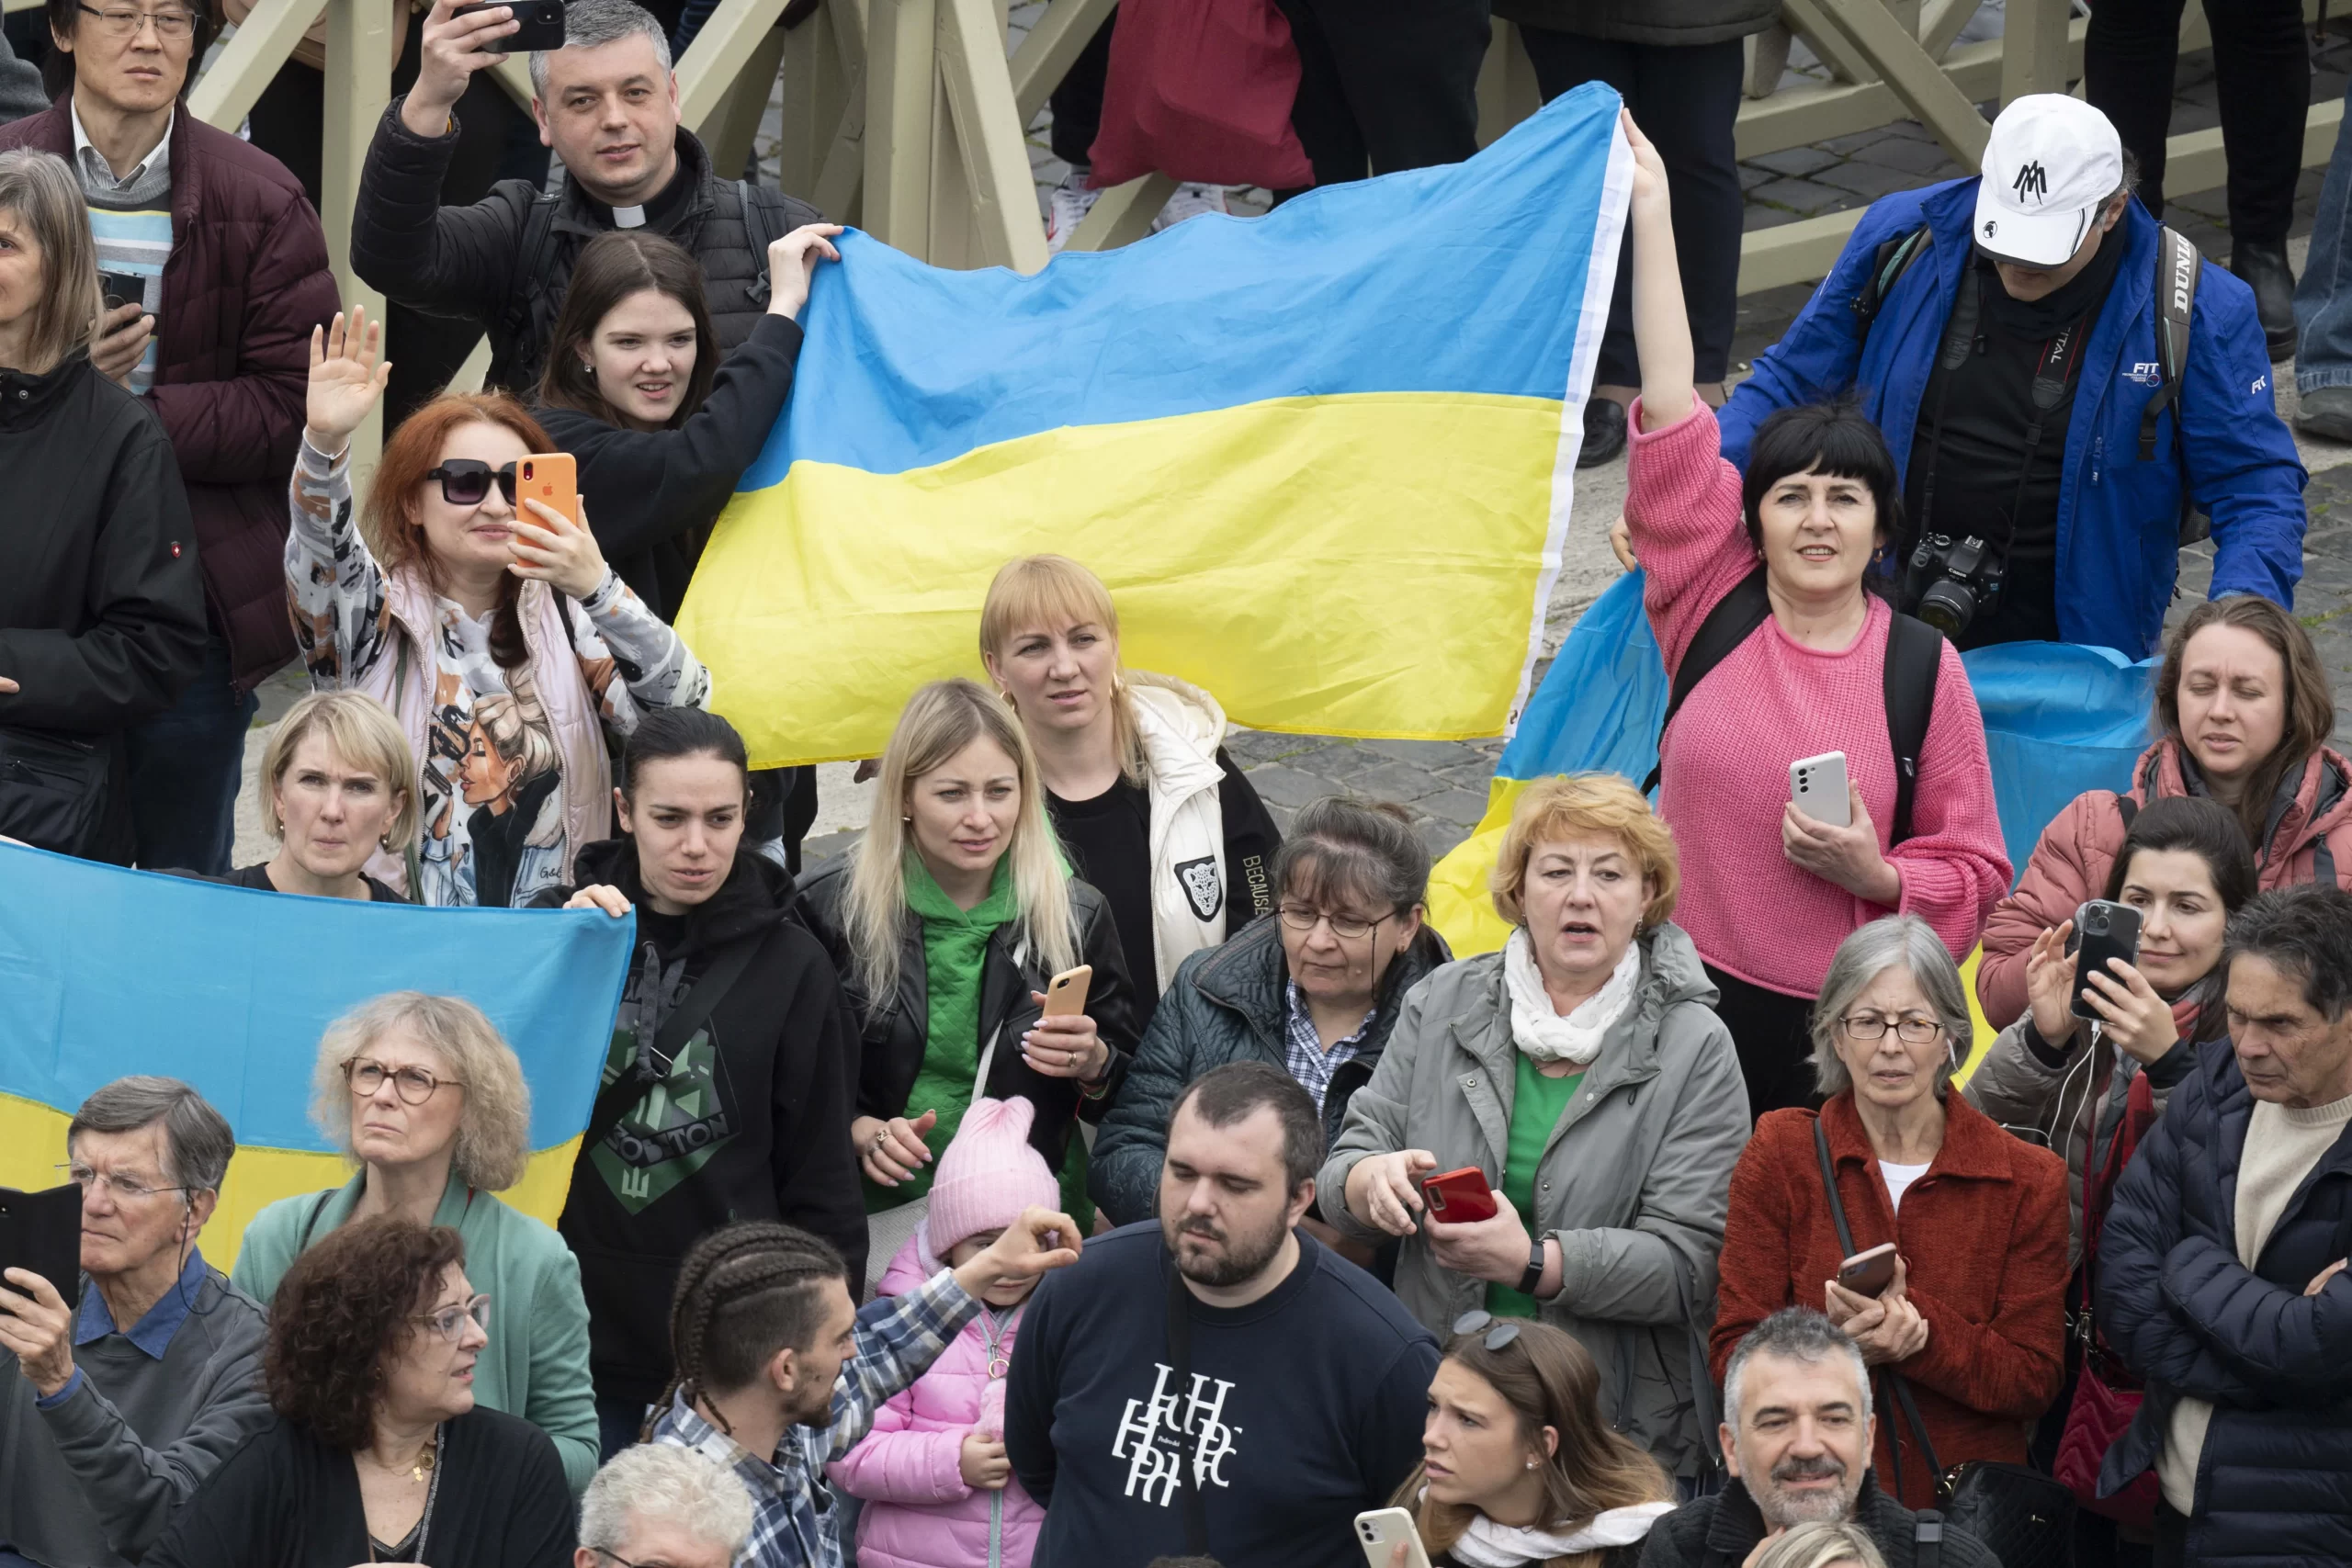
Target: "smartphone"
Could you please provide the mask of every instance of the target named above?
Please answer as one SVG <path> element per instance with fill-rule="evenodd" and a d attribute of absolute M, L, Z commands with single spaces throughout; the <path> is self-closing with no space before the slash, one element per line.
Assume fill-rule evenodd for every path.
<path fill-rule="evenodd" d="M 1801 812 L 1818 822 L 1841 828 L 1850 826 L 1850 808 L 1846 760 L 1842 751 L 1833 751 L 1792 762 L 1790 767 L 1791 799 Z"/>
<path fill-rule="evenodd" d="M 1053 976 L 1047 987 L 1042 1010 L 1045 1017 L 1072 1017 L 1083 1014 L 1088 998 L 1092 970 L 1091 965 L 1081 964 Z"/>
<path fill-rule="evenodd" d="M 1369 1568 L 1391 1568 L 1395 1546 L 1400 1541 L 1407 1543 L 1406 1568 L 1430 1568 L 1430 1562 L 1410 1514 L 1403 1508 L 1391 1507 L 1360 1513 L 1355 1519 L 1355 1529 Z"/>
<path fill-rule="evenodd" d="M 1837 1277 L 1838 1284 L 1865 1297 L 1877 1297 L 1894 1281 L 1898 1247 L 1891 1241 L 1846 1258 L 1840 1265 Z"/>
<path fill-rule="evenodd" d="M 137 274 L 102 271 L 98 274 L 105 308 L 109 310 L 127 305 L 144 307 L 146 277 Z"/>
<path fill-rule="evenodd" d="M 1491 1218 L 1499 1212 L 1488 1181 L 1478 1168 L 1471 1167 L 1430 1176 L 1421 1184 L 1423 1197 L 1432 1217 L 1448 1224 L 1473 1223 Z"/>
<path fill-rule="evenodd" d="M 77 1305 L 80 1277 L 79 1250 L 83 1198 L 79 1187 L 72 1183 L 36 1192 L 0 1188 L 0 1268 L 25 1269 L 48 1280 L 70 1308 Z"/>
<path fill-rule="evenodd" d="M 576 525 L 581 521 L 576 482 L 576 461 L 571 454 L 534 454 L 520 460 L 517 469 L 516 501 L 518 513 L 537 521 L 535 514 L 524 513 L 520 503 L 526 500 L 537 500 L 563 514 Z"/>
<path fill-rule="evenodd" d="M 565 47 L 566 22 L 564 0 L 498 0 L 498 4 L 511 6 L 514 20 L 521 25 L 516 32 L 497 39 L 479 52 L 550 51 Z M 493 4 L 467 4 L 456 7 L 451 14 L 453 19 L 494 9 Z"/>
<path fill-rule="evenodd" d="M 2077 954 L 2076 980 L 2069 1010 L 2077 1018 L 2099 1021 L 2100 1016 L 2089 1004 L 2087 977 L 2093 974 L 2110 974 L 2106 965 L 2112 957 L 2136 964 L 2142 922 L 2140 911 L 2131 906 L 2101 899 L 2083 903 L 2075 916 L 2075 931 L 2066 945 Z"/>

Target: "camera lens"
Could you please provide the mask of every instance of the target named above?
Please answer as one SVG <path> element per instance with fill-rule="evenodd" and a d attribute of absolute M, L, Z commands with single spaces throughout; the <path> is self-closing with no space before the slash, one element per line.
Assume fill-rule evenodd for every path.
<path fill-rule="evenodd" d="M 1949 639 L 1957 639 L 1973 620 L 1977 609 L 1977 596 L 1969 585 L 1945 579 L 1933 583 L 1925 592 L 1916 613 L 1918 618 L 1935 628 Z"/>

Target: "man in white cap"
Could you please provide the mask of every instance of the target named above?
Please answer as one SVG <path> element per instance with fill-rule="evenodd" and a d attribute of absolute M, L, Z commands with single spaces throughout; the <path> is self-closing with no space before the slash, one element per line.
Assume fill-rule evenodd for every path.
<path fill-rule="evenodd" d="M 1888 196 L 1871 206 L 1829 276 L 1780 343 L 1759 357 L 1720 414 L 1724 455 L 1742 464 L 1756 429 L 1774 410 L 1851 393 L 1883 430 L 1905 479 L 1905 518 L 1887 564 L 1899 605 L 1939 626 L 1962 649 L 2016 640 L 2056 640 L 2119 648 L 2135 660 L 2154 652 L 2174 588 L 2183 525 L 2196 513 L 2210 517 L 2214 547 L 2211 596 L 2254 592 L 2290 608 L 2302 562 L 2304 472 L 2275 405 L 2263 333 L 2250 288 L 2156 223 L 2132 197 L 2133 172 L 2113 127 L 2098 110 L 2063 94 L 2020 97 L 1995 121 L 1980 175 Z"/>

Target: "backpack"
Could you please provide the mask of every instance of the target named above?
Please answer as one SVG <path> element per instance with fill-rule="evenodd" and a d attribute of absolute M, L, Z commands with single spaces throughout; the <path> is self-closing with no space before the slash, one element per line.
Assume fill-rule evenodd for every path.
<path fill-rule="evenodd" d="M 1910 837 L 1919 755 L 1931 720 L 1943 637 L 1934 627 L 1899 611 L 1892 615 L 1885 654 L 1883 689 L 1889 737 L 1896 768 L 1896 799 L 1889 825 L 1889 844 L 1899 843 Z M 1674 677 L 1660 732 L 1660 751 L 1668 728 L 1693 688 L 1761 626 L 1770 612 L 1764 569 L 1760 567 L 1741 581 L 1711 609 L 1697 630 Z M 1641 786 L 1645 795 L 1657 786 L 1662 775 L 1662 758 Z"/>
<path fill-rule="evenodd" d="M 2143 408 L 2139 429 L 2138 459 L 2154 460 L 2158 416 L 2177 402 L 2189 351 L 2195 294 L 2201 275 L 2202 256 L 2194 244 L 2170 226 L 2160 227 L 2153 297 L 2156 305 L 2157 389 Z M 1871 270 L 1849 307 L 1856 317 L 1858 342 L 1865 342 L 1887 295 L 1929 246 L 1929 231 L 1924 226 L 1883 242 L 1874 251 Z M 2185 486 L 2177 542 L 2185 547 L 2210 536 L 2210 519 L 2195 510 Z"/>

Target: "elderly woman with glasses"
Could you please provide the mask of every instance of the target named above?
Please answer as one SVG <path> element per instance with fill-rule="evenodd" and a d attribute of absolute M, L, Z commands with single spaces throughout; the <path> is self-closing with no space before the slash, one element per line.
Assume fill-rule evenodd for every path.
<path fill-rule="evenodd" d="M 276 1419 L 228 1459 L 181 1508 L 164 1537 L 142 1560 L 152 1568 L 342 1568 L 355 1562 L 431 1562 L 440 1568 L 571 1568 L 575 1540 L 571 1490 L 548 1437 L 529 1423 L 487 1406 L 475 1384 L 490 1349 L 491 1301 L 467 1274 L 468 1247 L 456 1231 L 387 1214 L 355 1222 L 322 1240 L 288 1269 L 272 1313 L 262 1376 Z"/>
<path fill-rule="evenodd" d="M 2068 1269 L 2067 1177 L 2060 1156 L 2009 1134 L 1949 1088 L 1972 1029 L 1962 982 L 1943 942 L 1924 919 L 1900 915 L 1871 921 L 1843 941 L 1829 965 L 1811 1027 L 1823 1110 L 1781 1109 L 1762 1116 L 1734 1175 L 1712 1349 L 1718 1378 L 1742 1338 L 1776 1310 L 1818 1306 L 1854 1340 L 1881 1382 L 1874 1467 L 1880 1484 L 1913 1508 L 1936 1506 L 1935 1479 L 1946 1468 L 1971 1461 L 2024 1463 L 2030 1429 L 2059 1393 L 2064 1376 L 2063 1293 Z M 1846 1260 L 1893 1244 L 1893 1259 L 1840 1272 Z"/>
<path fill-rule="evenodd" d="M 1715 993 L 1688 937 L 1671 920 L 1679 874 L 1673 840 L 1640 793 L 1613 774 L 1544 779 L 1521 796 L 1500 847 L 1491 886 L 1496 909 L 1514 930 L 1502 951 L 1442 965 L 1406 994 L 1385 1053 L 1349 1106 L 1343 1129 L 1317 1181 L 1323 1217 L 1344 1235 L 1373 1245 L 1402 1237 L 1395 1283 L 1401 1303 L 1426 1326 L 1439 1332 L 1470 1308 L 1543 1320 L 1576 1337 L 1600 1366 L 1605 1416 L 1675 1476 L 1696 1479 L 1705 1464 L 1700 1366 L 1733 1165 L 1748 1133 L 1748 1110 L 1732 1036 L 1710 1009 Z M 1487 1219 L 1424 1203 L 1420 1179 L 1460 1168 L 1474 1173 L 1436 1191 L 1491 1190 L 1495 1212 Z"/>
<path fill-rule="evenodd" d="M 322 1040 L 315 1075 L 314 1123 L 360 1168 L 343 1187 L 280 1200 L 257 1213 L 245 1231 L 232 1282 L 267 1304 L 298 1258 L 347 1224 L 387 1215 L 454 1230 L 463 1240 L 471 1278 L 498 1305 L 469 1383 L 482 1404 L 522 1417 L 552 1438 L 573 1493 L 584 1488 L 597 1466 L 599 1444 L 589 1368 L 589 1326 L 577 1261 L 553 1229 L 492 1196 L 522 1179 L 529 1156 L 529 1093 L 514 1054 L 478 1009 L 459 998 L 401 991 L 373 998 L 334 1022 Z"/>

